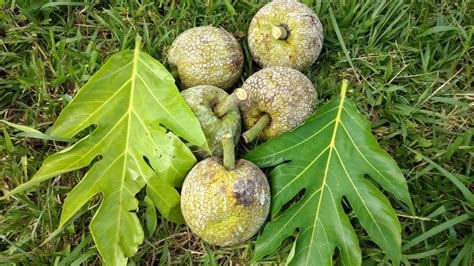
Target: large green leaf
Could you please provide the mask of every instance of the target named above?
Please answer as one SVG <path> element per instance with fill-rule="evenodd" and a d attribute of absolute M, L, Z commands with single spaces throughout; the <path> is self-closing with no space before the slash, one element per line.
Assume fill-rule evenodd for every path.
<path fill-rule="evenodd" d="M 42 166 L 30 181 L 17 187 L 2 198 L 6 198 L 52 177 L 90 165 L 93 160 L 97 160 L 84 177 L 69 193 L 65 201 L 61 217 L 60 226 L 65 224 L 75 213 L 95 195 L 100 194 L 102 201 L 90 224 L 90 230 L 100 253 L 106 263 L 112 265 L 126 264 L 127 258 L 135 253 L 143 239 L 143 230 L 135 213 L 139 205 L 135 196 L 146 184 L 148 196 L 163 215 L 172 221 L 183 222 L 179 207 L 179 193 L 173 188 L 180 185 L 186 173 L 195 163 L 195 158 L 179 136 L 197 146 L 207 147 L 206 141 L 197 119 L 181 97 L 171 74 L 155 59 L 139 50 L 139 41 L 134 51 L 127 50 L 112 56 L 78 93 L 70 104 L 63 110 L 50 131 L 51 136 L 69 139 L 93 124 L 97 127 L 91 133 L 70 147 L 55 154 L 46 159 Z"/>
<path fill-rule="evenodd" d="M 247 154 L 246 158 L 263 167 L 277 166 L 270 172 L 272 188 L 272 221 L 267 224 L 262 234 L 257 241 L 255 259 L 257 260 L 277 249 L 283 241 L 298 230 L 293 258 L 290 264 L 297 265 L 331 265 L 335 247 L 339 248 L 343 263 L 347 265 L 359 265 L 361 261 L 361 252 L 356 235 L 346 214 L 342 202 L 344 196 L 362 225 L 377 244 L 384 250 L 394 263 L 399 263 L 401 255 L 401 229 L 395 213 L 387 199 L 374 184 L 375 182 L 399 199 L 411 207 L 411 201 L 405 179 L 394 161 L 377 143 L 370 130 L 370 124 L 358 111 L 354 104 L 345 97 L 347 83 L 343 82 L 342 94 L 322 107 L 300 127 L 293 131 L 286 133 L 259 146 Z M 280 213 L 281 207 L 289 202 L 294 203 Z M 374 182 L 370 181 L 365 175 L 370 176 Z"/>

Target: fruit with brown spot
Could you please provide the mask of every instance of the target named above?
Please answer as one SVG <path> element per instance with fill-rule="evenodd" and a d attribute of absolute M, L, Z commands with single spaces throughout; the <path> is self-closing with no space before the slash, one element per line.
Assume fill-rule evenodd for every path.
<path fill-rule="evenodd" d="M 234 164 L 233 144 L 229 143 L 233 139 L 228 136 L 223 142 L 225 148 L 224 161 L 216 157 L 207 158 L 194 166 L 185 179 L 181 193 L 181 208 L 186 222 L 190 229 L 208 243 L 221 246 L 229 246 L 242 243 L 255 235 L 268 216 L 270 204 L 270 188 L 265 175 L 255 164 L 245 160 L 239 160 Z"/>

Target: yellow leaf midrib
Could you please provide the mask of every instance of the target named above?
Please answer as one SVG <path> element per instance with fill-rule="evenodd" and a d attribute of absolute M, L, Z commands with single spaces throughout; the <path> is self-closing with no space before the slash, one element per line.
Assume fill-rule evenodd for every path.
<path fill-rule="evenodd" d="M 315 236 L 316 224 L 319 219 L 319 215 L 321 207 L 321 204 L 325 189 L 325 187 L 329 188 L 326 183 L 327 183 L 327 179 L 329 167 L 331 160 L 332 152 L 335 148 L 335 141 L 339 124 L 341 121 L 341 115 L 345 100 L 345 91 L 343 95 L 341 92 L 341 99 L 338 107 L 338 111 L 335 120 L 334 125 L 334 129 L 329 146 L 329 152 L 326 165 L 322 183 L 321 186 L 321 190 L 319 199 L 316 211 L 314 222 L 312 226 L 312 232 L 310 242 L 311 247 Z M 305 264 L 308 265 L 310 257 L 311 252 L 308 252 L 306 258 Z"/>
<path fill-rule="evenodd" d="M 123 199 L 123 193 L 125 185 L 125 180 L 127 168 L 127 156 L 129 156 L 129 144 L 130 140 L 131 120 L 133 109 L 133 103 L 136 84 L 137 74 L 137 66 L 140 47 L 136 46 L 134 51 L 132 71 L 131 77 L 130 94 L 129 103 L 127 111 L 128 116 L 127 129 L 127 134 L 124 147 L 124 153 L 125 153 L 123 166 L 122 171 L 120 187 L 119 206 L 127 206 L 123 204 L 124 197 Z M 115 240 L 116 238 L 118 243 L 120 241 L 119 235 L 120 233 L 121 219 L 121 211 L 118 212 Z M 118 254 L 117 249 L 121 246 L 117 243 L 114 247 L 116 248 L 114 254 Z"/>

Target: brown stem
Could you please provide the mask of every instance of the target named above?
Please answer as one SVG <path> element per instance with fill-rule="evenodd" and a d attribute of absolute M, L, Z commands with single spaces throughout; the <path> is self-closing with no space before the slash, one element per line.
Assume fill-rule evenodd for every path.
<path fill-rule="evenodd" d="M 260 117 L 256 124 L 251 128 L 242 134 L 243 137 L 246 143 L 248 143 L 252 141 L 260 135 L 264 128 L 268 125 L 270 121 L 270 117 L 269 114 L 264 114 L 264 115 Z"/>
<path fill-rule="evenodd" d="M 288 35 L 288 31 L 282 26 L 273 26 L 272 29 L 272 35 L 275 39 L 279 40 L 283 40 L 287 39 Z"/>
<path fill-rule="evenodd" d="M 234 92 L 216 105 L 214 109 L 214 113 L 219 117 L 223 117 L 224 115 L 243 101 L 247 99 L 247 92 L 243 89 L 239 88 L 235 90 L 234 91 Z"/>
<path fill-rule="evenodd" d="M 234 144 L 234 140 L 231 134 L 225 134 L 221 140 L 223 151 L 223 165 L 226 169 L 231 170 L 235 168 L 235 154 L 234 150 L 235 146 Z"/>

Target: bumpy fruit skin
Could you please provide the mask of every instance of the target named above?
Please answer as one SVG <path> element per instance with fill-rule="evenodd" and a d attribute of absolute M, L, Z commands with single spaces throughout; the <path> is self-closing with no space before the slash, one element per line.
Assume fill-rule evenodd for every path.
<path fill-rule="evenodd" d="M 257 232 L 264 222 L 269 212 L 270 202 L 270 190 L 268 182 L 263 172 L 251 162 L 244 160 L 237 160 L 235 170 L 228 170 L 221 164 L 221 160 L 215 157 L 210 157 L 196 164 L 188 174 L 183 184 L 181 195 L 181 207 L 186 223 L 194 233 L 210 244 L 222 246 L 229 246 L 241 243 L 249 239 Z"/>
<path fill-rule="evenodd" d="M 252 20 L 248 32 L 248 42 L 250 51 L 253 58 L 261 67 L 282 66 L 290 67 L 301 71 L 315 62 L 321 51 L 324 37 L 322 24 L 314 11 L 305 5 L 294 0 L 277 0 L 267 4 L 258 11 Z M 288 33 L 288 37 L 284 40 L 275 39 L 272 35 L 272 28 L 275 26 L 281 26 L 286 29 Z"/>
<path fill-rule="evenodd" d="M 236 39 L 229 33 L 223 29 L 210 26 L 204 26 L 202 27 L 197 27 L 186 30 L 175 39 L 168 53 L 168 60 L 171 65 L 177 68 L 181 81 L 185 88 L 200 85 L 211 85 L 228 90 L 239 78 L 242 72 L 244 59 L 242 50 Z"/>
<path fill-rule="evenodd" d="M 312 83 L 305 75 L 296 70 L 286 67 L 272 67 L 265 68 L 255 73 L 244 82 L 242 88 L 246 90 L 248 94 L 248 98 L 240 104 L 241 112 L 244 122 L 245 127 L 247 130 L 252 127 L 263 114 L 267 113 L 271 119 L 269 124 L 262 132 L 259 138 L 265 140 L 277 136 L 298 126 L 309 116 L 314 112 L 317 95 Z"/>
<path fill-rule="evenodd" d="M 207 152 L 200 150 L 195 150 L 193 151 L 198 158 L 205 158 L 211 155 L 213 156 L 222 157 L 223 153 L 221 139 L 227 134 L 231 134 L 234 138 L 234 143 L 237 143 L 239 139 L 241 130 L 241 116 L 238 107 L 233 108 L 222 117 L 218 117 L 214 112 L 212 108 L 229 96 L 225 91 L 217 87 L 205 85 L 201 85 L 199 86 L 195 86 L 181 92 L 182 97 L 195 114 L 199 121 L 205 135 L 212 154 L 208 154 Z"/>

